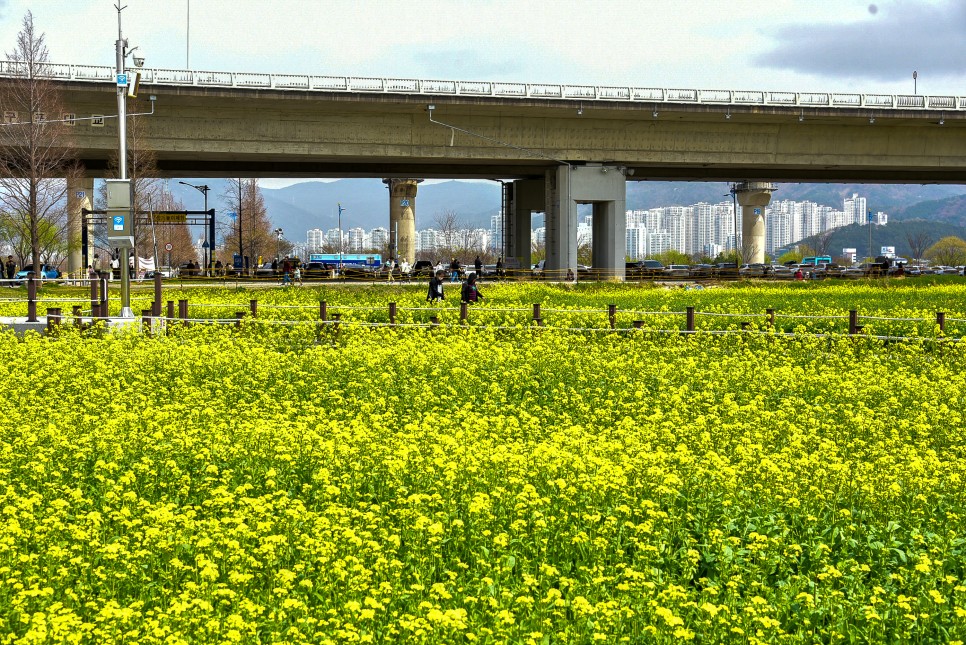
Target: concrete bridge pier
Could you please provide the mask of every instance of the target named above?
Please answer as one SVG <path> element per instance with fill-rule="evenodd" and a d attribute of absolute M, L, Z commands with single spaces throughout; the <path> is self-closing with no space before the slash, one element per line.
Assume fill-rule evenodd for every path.
<path fill-rule="evenodd" d="M 518 180 L 511 183 L 512 191 L 510 201 L 507 249 L 507 257 L 516 259 L 519 263 L 520 270 L 529 270 L 531 266 L 531 253 L 532 249 L 531 230 L 532 213 L 545 211 L 545 181 L 536 179 L 534 180 Z"/>
<path fill-rule="evenodd" d="M 593 269 L 601 279 L 623 280 L 625 275 L 626 221 L 625 213 L 626 181 L 623 167 L 589 164 L 582 166 L 560 166 L 547 172 L 546 187 L 547 218 L 546 227 L 547 260 L 546 269 L 550 275 L 562 280 L 570 270 L 577 275 L 577 203 L 592 203 L 594 208 L 593 235 Z"/>
<path fill-rule="evenodd" d="M 72 276 L 81 275 L 86 277 L 86 269 L 83 265 L 82 232 L 82 209 L 92 209 L 94 201 L 94 179 L 82 177 L 69 182 L 67 189 L 68 210 L 67 215 L 67 239 L 68 243 L 67 264 L 67 273 Z M 89 228 L 87 258 L 93 257 L 90 248 L 93 244 L 93 237 Z"/>
<path fill-rule="evenodd" d="M 399 262 L 405 259 L 411 263 L 415 262 L 416 257 L 415 238 L 415 201 L 418 183 L 422 183 L 423 179 L 403 179 L 393 178 L 382 180 L 388 186 L 390 197 L 390 217 L 389 234 L 391 255 Z"/>
<path fill-rule="evenodd" d="M 765 263 L 765 223 L 764 219 L 766 207 L 770 202 L 772 192 L 777 189 L 774 184 L 767 182 L 739 182 L 735 187 L 737 201 L 742 209 L 741 217 L 742 227 L 741 256 L 744 263 Z"/>

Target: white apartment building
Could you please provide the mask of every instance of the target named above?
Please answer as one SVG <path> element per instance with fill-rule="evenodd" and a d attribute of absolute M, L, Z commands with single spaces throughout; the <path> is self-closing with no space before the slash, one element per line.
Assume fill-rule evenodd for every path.
<path fill-rule="evenodd" d="M 323 231 L 317 228 L 307 231 L 307 238 L 306 245 L 309 253 L 317 253 L 321 252 L 322 248 L 325 243 L 325 239 Z"/>
<path fill-rule="evenodd" d="M 380 249 L 388 247 L 389 241 L 389 232 L 387 228 L 382 227 L 378 227 L 371 230 L 369 234 L 370 242 L 369 240 L 370 248 Z"/>
<path fill-rule="evenodd" d="M 626 238 L 625 252 L 626 256 L 632 261 L 636 261 L 647 257 L 647 230 L 642 226 L 638 224 L 633 224 L 626 227 L 625 240 Z"/>
<path fill-rule="evenodd" d="M 849 224 L 858 224 L 862 225 L 867 223 L 867 205 L 866 198 L 861 197 L 857 194 L 853 194 L 851 198 L 844 199 L 844 211 Z"/>
<path fill-rule="evenodd" d="M 502 210 L 495 215 L 491 216 L 489 232 L 490 250 L 495 253 L 502 253 L 505 247 L 504 236 L 504 230 L 505 220 Z"/>
<path fill-rule="evenodd" d="M 368 248 L 369 238 L 365 230 L 359 227 L 349 228 L 347 235 L 348 252 L 359 253 Z"/>

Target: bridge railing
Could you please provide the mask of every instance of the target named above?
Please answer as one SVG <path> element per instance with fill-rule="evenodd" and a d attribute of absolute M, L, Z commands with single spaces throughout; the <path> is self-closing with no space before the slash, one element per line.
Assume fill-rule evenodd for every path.
<path fill-rule="evenodd" d="M 503 98 L 558 99 L 610 102 L 621 101 L 667 104 L 748 105 L 819 108 L 874 108 L 878 109 L 966 111 L 966 96 L 939 96 L 739 90 L 684 88 L 652 88 L 628 86 L 602 86 L 484 81 L 456 81 L 444 80 L 285 74 L 244 72 L 200 71 L 140 68 L 143 85 L 164 85 L 287 90 L 322 92 L 412 94 L 417 95 L 487 96 Z M 114 82 L 115 69 L 109 66 L 45 63 L 39 76 L 59 80 L 96 83 Z M 1 60 L 0 77 L 14 78 L 27 76 L 23 63 Z"/>

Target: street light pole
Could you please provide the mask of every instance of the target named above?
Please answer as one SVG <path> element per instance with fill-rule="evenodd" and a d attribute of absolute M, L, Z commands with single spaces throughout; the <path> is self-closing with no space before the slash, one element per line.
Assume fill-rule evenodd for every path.
<path fill-rule="evenodd" d="M 279 228 L 275 228 L 274 232 L 277 238 L 276 251 L 276 257 L 275 255 L 276 263 L 279 259 L 280 253 L 280 243 L 283 233 L 283 229 Z"/>
<path fill-rule="evenodd" d="M 119 3 L 115 5 L 118 15 L 118 38 L 116 42 L 116 59 L 118 118 L 119 153 L 118 160 L 119 179 L 127 181 L 126 103 L 127 83 L 122 84 L 120 80 L 125 73 L 125 60 L 127 53 L 127 42 L 123 37 L 121 23 L 121 13 L 124 8 Z M 129 250 L 127 246 L 121 246 L 119 263 L 121 282 L 121 318 L 134 318 L 130 305 L 130 291 Z M 133 218 L 133 207 L 127 217 Z"/>
<path fill-rule="evenodd" d="M 204 234 L 205 242 L 209 244 L 209 248 L 204 252 L 204 259 L 207 276 L 211 263 L 209 260 L 213 257 L 214 247 L 214 240 L 208 240 L 208 226 L 206 225 Z M 207 217 L 208 211 L 207 198 L 210 187 L 207 185 L 194 185 L 180 180 L 179 183 L 196 189 L 204 195 L 204 209 Z"/>
<path fill-rule="evenodd" d="M 342 274 L 343 264 L 343 251 L 344 243 L 343 245 L 342 226 L 342 213 L 347 209 L 341 208 L 341 203 L 337 203 L 338 209 L 338 217 L 339 239 L 339 269 L 340 275 Z"/>

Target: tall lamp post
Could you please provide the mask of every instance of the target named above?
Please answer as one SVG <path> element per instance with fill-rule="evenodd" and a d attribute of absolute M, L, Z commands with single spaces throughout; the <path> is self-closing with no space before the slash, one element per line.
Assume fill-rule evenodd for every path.
<path fill-rule="evenodd" d="M 204 260 L 207 274 L 211 264 L 209 260 L 213 257 L 214 249 L 214 240 L 208 240 L 208 226 L 205 226 L 205 241 L 209 246 L 204 255 Z M 208 212 L 207 197 L 210 188 L 208 185 L 194 185 L 180 180 L 179 183 L 196 189 L 204 195 L 204 209 L 207 216 Z"/>
<path fill-rule="evenodd" d="M 732 184 L 730 188 L 729 194 L 725 194 L 726 198 L 730 194 L 733 201 L 733 240 L 736 263 L 736 275 L 739 269 L 741 256 L 738 250 L 738 227 L 737 204 L 736 194 L 737 190 L 736 184 Z"/>
<path fill-rule="evenodd" d="M 341 203 L 337 203 L 338 209 L 338 217 L 339 239 L 339 271 L 340 275 L 342 274 L 343 262 L 343 251 L 342 222 L 342 213 L 347 209 L 341 208 Z"/>
<path fill-rule="evenodd" d="M 276 228 L 274 231 L 277 239 L 276 250 L 276 257 L 275 255 L 276 263 L 279 259 L 280 251 L 280 242 L 282 238 L 283 232 L 283 228 Z"/>

